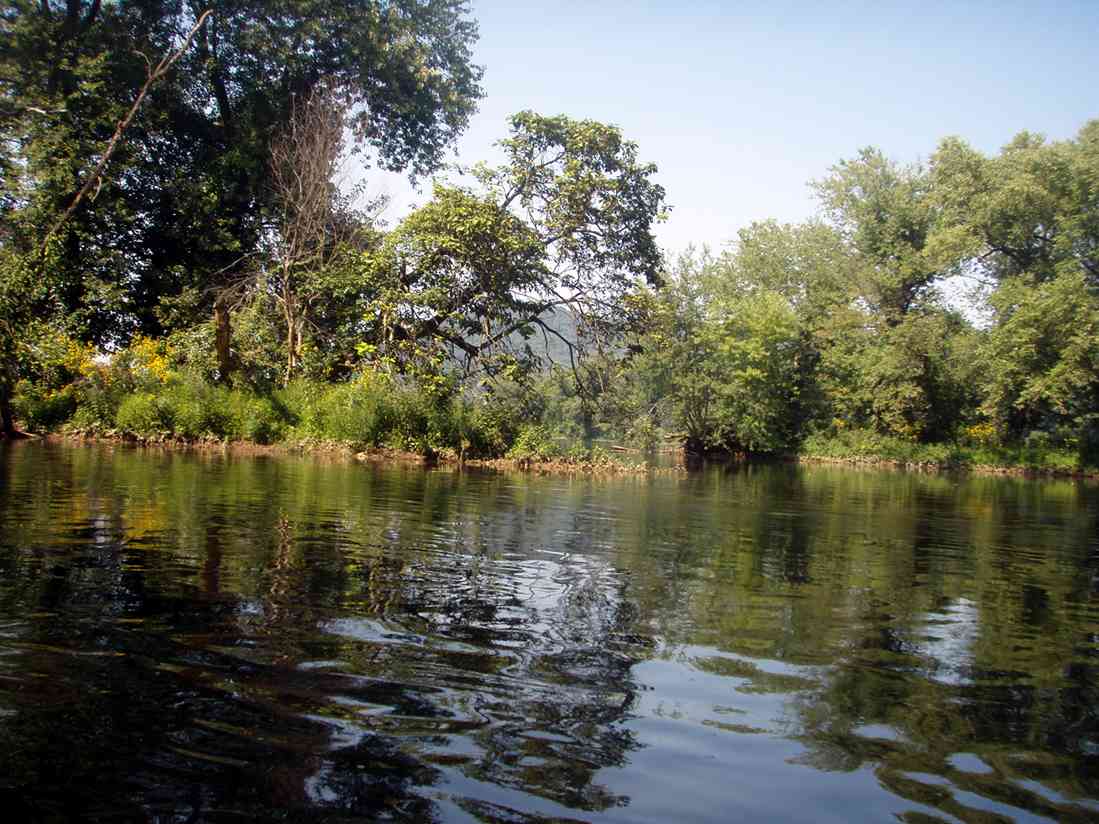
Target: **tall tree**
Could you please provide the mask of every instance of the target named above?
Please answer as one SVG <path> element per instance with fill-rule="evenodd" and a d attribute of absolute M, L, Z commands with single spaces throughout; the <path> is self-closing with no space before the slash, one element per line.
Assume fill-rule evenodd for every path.
<path fill-rule="evenodd" d="M 188 307 L 208 312 L 212 296 L 205 289 L 254 251 L 265 231 L 273 198 L 265 183 L 271 138 L 288 122 L 292 99 L 304 97 L 319 83 L 338 83 L 353 114 L 356 139 L 374 148 L 381 166 L 423 174 L 437 167 L 445 149 L 465 126 L 480 94 L 480 69 L 470 61 L 477 26 L 466 17 L 466 3 L 453 0 L 279 0 L 147 0 L 106 4 L 93 0 L 13 0 L 4 11 L 5 42 L 0 57 L 0 126 L 6 171 L 3 198 L 9 241 L 26 245 L 71 202 L 89 158 L 98 157 L 147 75 L 147 64 L 170 52 L 205 9 L 212 11 L 207 24 L 166 82 L 155 88 L 109 165 L 92 208 L 87 197 L 58 239 L 60 296 L 71 310 L 84 312 L 87 334 L 104 340 L 136 328 L 155 334 Z"/>
<path fill-rule="evenodd" d="M 663 212 L 663 189 L 651 180 L 656 166 L 638 161 L 636 145 L 625 139 L 617 128 L 594 122 L 524 113 L 512 117 L 512 136 L 501 142 L 508 161 L 497 167 L 480 166 L 473 171 L 481 190 L 438 185 L 433 200 L 403 221 L 367 261 L 368 275 L 378 290 L 371 345 L 387 348 L 390 356 L 445 347 L 460 357 L 468 371 L 492 370 L 499 356 L 512 363 L 517 341 L 536 333 L 561 337 L 549 314 L 568 311 L 579 321 L 579 334 L 591 340 L 622 326 L 624 297 L 641 282 L 657 283 L 661 260 L 651 229 Z M 566 341 L 573 350 L 578 340 Z"/>
<path fill-rule="evenodd" d="M 219 297 L 220 308 L 230 306 L 230 295 L 238 295 L 238 303 L 273 301 L 280 315 L 285 356 L 284 380 L 288 382 L 302 371 L 305 345 L 338 332 L 330 324 L 349 285 L 354 291 L 353 257 L 376 235 L 370 224 L 386 200 L 378 196 L 361 205 L 357 204 L 363 186 L 348 187 L 344 178 L 345 140 L 348 110 L 336 86 L 317 86 L 307 97 L 296 101 L 287 124 L 271 145 L 270 178 L 274 208 L 271 224 L 261 243 L 261 256 L 239 281 Z M 219 371 L 223 377 L 232 369 L 227 333 L 218 339 Z M 218 324 L 218 332 L 227 331 L 227 325 Z M 346 342 L 352 352 L 356 341 Z M 361 314 L 361 305 L 354 307 Z"/>
<path fill-rule="evenodd" d="M 1051 142 L 1026 131 L 1015 137 L 997 156 L 987 157 L 956 138 L 944 140 L 932 159 L 936 198 L 943 216 L 934 241 L 943 256 L 955 259 L 962 271 L 984 279 L 990 290 L 991 323 L 984 347 L 984 411 L 1006 438 L 1017 438 L 1037 430 L 1076 442 L 1099 455 L 1099 120 L 1086 124 L 1074 140 Z"/>
<path fill-rule="evenodd" d="M 445 149 L 466 125 L 480 95 L 481 70 L 470 61 L 476 29 L 462 0 L 278 0 L 141 0 L 107 4 L 96 0 L 10 0 L 0 11 L 0 233 L 0 243 L 11 254 L 29 254 L 74 202 L 78 205 L 51 241 L 50 294 L 77 335 L 102 343 L 117 342 L 138 331 L 154 335 L 209 314 L 218 288 L 237 275 L 269 233 L 274 198 L 266 182 L 271 140 L 287 123 L 292 104 L 320 84 L 336 83 L 352 116 L 356 142 L 373 148 L 380 166 L 423 174 L 439 166 Z M 174 52 L 205 11 L 211 12 L 194 44 L 148 94 L 140 112 L 127 125 L 124 140 L 111 140 L 161 57 Z M 94 186 L 86 187 L 90 167 L 95 167 Z"/>
<path fill-rule="evenodd" d="M 902 167 L 891 161 L 876 148 L 862 149 L 856 159 L 838 163 L 829 176 L 813 184 L 826 215 L 863 261 L 856 286 L 867 305 L 888 324 L 897 324 L 908 313 L 916 308 L 942 274 L 941 268 L 928 254 L 927 241 L 934 222 L 935 214 L 930 196 L 930 178 L 921 166 Z"/>
<path fill-rule="evenodd" d="M 966 398 L 957 372 L 951 368 L 952 338 L 965 332 L 965 321 L 944 307 L 938 284 L 956 270 L 956 260 L 945 256 L 934 241 L 940 210 L 933 188 L 933 177 L 923 165 L 899 166 L 875 149 L 864 149 L 855 160 L 840 162 L 829 177 L 814 184 L 826 215 L 851 250 L 854 265 L 848 269 L 849 293 L 856 301 L 842 308 L 821 330 L 828 342 L 821 352 L 822 374 L 837 416 L 849 423 L 869 424 L 880 431 L 910 439 L 933 440 L 949 436 Z"/>

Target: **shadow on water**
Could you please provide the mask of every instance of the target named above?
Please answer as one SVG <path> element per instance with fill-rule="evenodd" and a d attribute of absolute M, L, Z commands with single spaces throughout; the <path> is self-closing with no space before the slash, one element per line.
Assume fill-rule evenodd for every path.
<path fill-rule="evenodd" d="M 0 799 L 20 821 L 593 821 L 837 820 L 895 818 L 911 821 L 1093 820 L 1099 813 L 1099 492 L 1084 483 L 898 474 L 783 465 L 714 468 L 682 478 L 587 479 L 373 467 L 290 458 L 249 458 L 27 443 L 0 447 Z"/>

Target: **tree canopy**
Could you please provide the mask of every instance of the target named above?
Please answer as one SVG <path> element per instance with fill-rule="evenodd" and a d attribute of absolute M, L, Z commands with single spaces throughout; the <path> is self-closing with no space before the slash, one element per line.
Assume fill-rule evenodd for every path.
<path fill-rule="evenodd" d="M 95 194 L 95 208 L 80 208 L 56 242 L 61 252 L 54 274 L 69 312 L 84 317 L 84 333 L 101 340 L 134 330 L 161 333 L 171 312 L 209 306 L 207 286 L 254 251 L 267 230 L 272 194 L 266 184 L 271 142 L 288 121 L 294 103 L 322 82 L 339 89 L 351 111 L 356 139 L 372 147 L 381 166 L 421 175 L 438 168 L 446 148 L 466 125 L 479 97 L 481 69 L 470 60 L 477 25 L 466 17 L 466 4 L 449 0 L 363 0 L 252 2 L 237 0 L 145 0 L 120 4 L 86 0 L 39 2 L 15 0 L 4 11 L 5 44 L 0 54 L 0 164 L 5 172 L 1 205 L 8 242 L 31 247 L 40 228 L 66 207 L 147 75 L 147 66 L 172 49 L 205 9 L 212 13 L 172 72 L 154 88 Z"/>
<path fill-rule="evenodd" d="M 529 339 L 537 327 L 543 334 L 560 336 L 560 331 L 546 320 L 554 311 L 569 310 L 590 336 L 621 325 L 623 299 L 640 283 L 657 284 L 662 261 L 651 230 L 663 212 L 663 189 L 651 179 L 656 166 L 638 161 L 636 145 L 625 139 L 617 128 L 594 122 L 522 112 L 511 119 L 511 136 L 501 142 L 507 161 L 498 167 L 478 166 L 472 174 L 479 188 L 438 185 L 432 200 L 405 219 L 366 262 L 368 277 L 379 291 L 372 312 L 372 345 L 383 347 L 390 358 L 442 344 L 464 359 L 466 369 L 492 371 L 495 358 L 514 363 L 516 338 Z"/>

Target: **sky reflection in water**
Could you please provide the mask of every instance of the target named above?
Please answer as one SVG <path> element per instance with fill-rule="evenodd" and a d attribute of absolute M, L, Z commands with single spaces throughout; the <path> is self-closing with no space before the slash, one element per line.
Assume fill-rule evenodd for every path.
<path fill-rule="evenodd" d="M 0 801 L 24 821 L 450 820 L 719 821 L 727 820 L 1086 821 L 1099 815 L 1099 489 L 1085 483 L 913 475 L 790 466 L 719 469 L 686 478 L 576 479 L 372 467 L 294 458 L 240 458 L 20 443 L 0 450 L 0 744 L 6 754 Z"/>

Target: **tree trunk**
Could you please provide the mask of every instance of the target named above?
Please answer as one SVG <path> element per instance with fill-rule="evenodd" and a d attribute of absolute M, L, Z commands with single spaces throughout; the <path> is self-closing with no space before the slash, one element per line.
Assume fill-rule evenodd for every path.
<path fill-rule="evenodd" d="M 0 377 L 0 437 L 10 440 L 16 438 L 13 409 L 11 404 L 12 396 L 12 385 L 7 375 L 3 373 Z"/>
<path fill-rule="evenodd" d="M 216 335 L 215 343 L 218 364 L 219 380 L 223 382 L 227 382 L 233 370 L 233 362 L 231 350 L 231 320 L 229 308 L 224 298 L 218 298 L 215 302 L 214 311 Z"/>
<path fill-rule="evenodd" d="M 292 294 L 286 294 L 284 298 L 284 313 L 287 335 L 286 341 L 287 357 L 287 363 L 285 383 L 289 384 L 298 370 L 300 361 L 301 329 L 302 323 L 298 312 L 298 308 Z"/>

